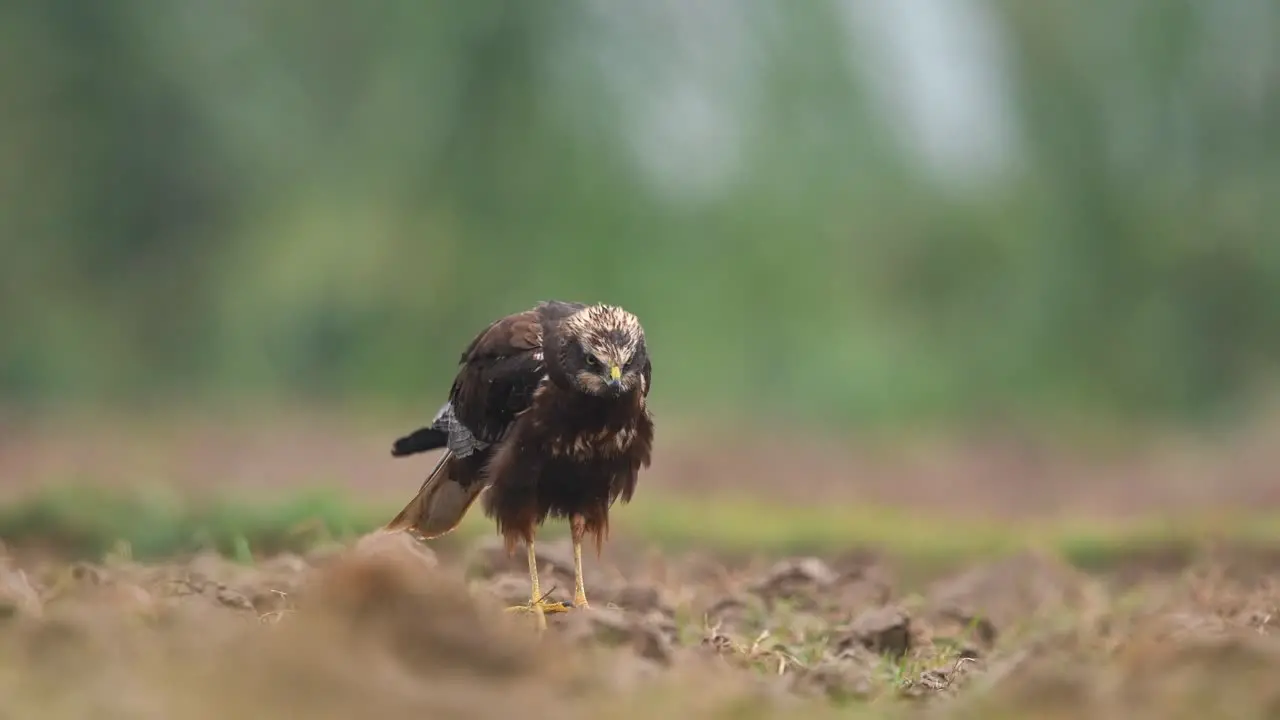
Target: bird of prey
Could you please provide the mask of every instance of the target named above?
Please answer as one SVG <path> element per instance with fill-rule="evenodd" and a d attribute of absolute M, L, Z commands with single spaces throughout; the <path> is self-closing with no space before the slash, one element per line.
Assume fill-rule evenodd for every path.
<path fill-rule="evenodd" d="M 616 500 L 631 501 L 640 469 L 649 465 L 654 428 L 646 400 L 651 386 L 651 363 L 642 326 L 634 315 L 614 305 L 548 301 L 495 321 L 477 335 L 460 355 L 460 366 L 447 399 L 430 424 L 393 442 L 392 456 L 401 457 L 445 447 L 446 451 L 414 497 L 386 527 L 429 539 L 452 531 L 485 489 L 484 514 L 494 520 L 509 554 L 521 540 L 526 545 L 531 586 L 530 603 L 509 609 L 535 612 L 540 630 L 546 627 L 545 612 L 568 611 L 563 603 L 546 603 L 540 593 L 534 546 L 535 531 L 549 516 L 569 519 L 575 563 L 574 607 L 588 607 L 581 568 L 583 536 L 593 535 L 598 557 L 608 533 L 610 509 Z"/>

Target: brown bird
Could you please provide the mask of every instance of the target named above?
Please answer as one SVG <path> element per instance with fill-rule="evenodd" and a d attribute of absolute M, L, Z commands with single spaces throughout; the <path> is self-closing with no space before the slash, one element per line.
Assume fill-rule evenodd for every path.
<path fill-rule="evenodd" d="M 549 516 L 569 519 L 575 563 L 574 607 L 588 607 L 582 575 L 582 542 L 585 535 L 593 535 L 598 557 L 608 533 L 610 509 L 616 500 L 631 501 L 640 468 L 649 466 L 654 424 L 646 403 L 651 384 L 651 364 L 642 327 L 634 315 L 616 306 L 550 301 L 497 320 L 476 336 L 464 351 L 449 396 L 430 425 L 394 441 L 391 455 L 401 457 L 443 447 L 447 450 L 409 504 L 385 528 L 406 531 L 426 540 L 452 531 L 485 489 L 484 514 L 494 520 L 509 554 L 521 540 L 526 545 L 531 586 L 531 602 L 509 609 L 534 611 L 540 628 L 546 628 L 545 613 L 569 610 L 562 603 L 546 603 L 540 592 L 534 546 L 535 531 Z"/>

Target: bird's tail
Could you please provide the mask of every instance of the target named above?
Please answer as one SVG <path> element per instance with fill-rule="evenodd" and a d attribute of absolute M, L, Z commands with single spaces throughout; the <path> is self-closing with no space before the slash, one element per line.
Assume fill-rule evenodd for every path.
<path fill-rule="evenodd" d="M 455 529 L 486 485 L 478 477 L 468 486 L 464 486 L 455 479 L 455 469 L 456 459 L 451 451 L 446 451 L 415 496 L 383 529 L 390 531 L 405 530 L 426 539 L 442 536 Z"/>
<path fill-rule="evenodd" d="M 426 426 L 393 441 L 392 457 L 402 457 L 445 447 L 448 441 L 447 433 L 433 426 Z"/>

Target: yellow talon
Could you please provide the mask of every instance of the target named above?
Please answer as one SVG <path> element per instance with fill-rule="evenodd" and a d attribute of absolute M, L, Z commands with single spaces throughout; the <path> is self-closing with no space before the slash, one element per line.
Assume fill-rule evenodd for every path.
<path fill-rule="evenodd" d="M 536 556 L 533 542 L 529 541 L 527 550 L 531 585 L 531 598 L 529 603 L 506 608 L 506 612 L 530 612 L 536 615 L 539 630 L 545 630 L 547 626 L 545 618 L 545 613 L 553 613 L 568 612 L 570 607 L 561 602 L 547 602 L 547 596 L 540 592 L 537 570 Z"/>
<path fill-rule="evenodd" d="M 532 602 L 521 605 L 512 606 L 505 609 L 508 612 L 535 612 L 540 610 L 544 613 L 560 613 L 569 611 L 570 607 L 561 602 Z"/>

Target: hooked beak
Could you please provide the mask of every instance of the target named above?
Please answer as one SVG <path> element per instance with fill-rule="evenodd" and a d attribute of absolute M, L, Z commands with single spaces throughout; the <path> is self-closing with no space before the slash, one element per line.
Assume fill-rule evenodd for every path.
<path fill-rule="evenodd" d="M 608 384 L 611 390 L 618 391 L 621 387 L 621 381 L 620 383 L 621 371 L 617 365 L 611 365 L 609 372 L 609 380 Z"/>

